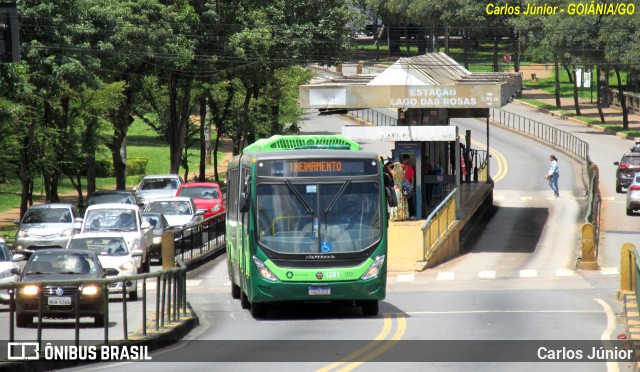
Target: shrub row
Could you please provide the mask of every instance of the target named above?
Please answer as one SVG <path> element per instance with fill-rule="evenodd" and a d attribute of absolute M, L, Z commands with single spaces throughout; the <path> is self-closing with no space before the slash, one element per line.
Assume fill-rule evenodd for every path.
<path fill-rule="evenodd" d="M 142 175 L 146 174 L 146 167 L 148 163 L 148 159 L 141 157 L 132 157 L 127 159 L 126 169 L 127 175 Z M 115 177 L 115 173 L 112 159 L 103 158 L 101 159 L 96 159 L 96 177 Z"/>

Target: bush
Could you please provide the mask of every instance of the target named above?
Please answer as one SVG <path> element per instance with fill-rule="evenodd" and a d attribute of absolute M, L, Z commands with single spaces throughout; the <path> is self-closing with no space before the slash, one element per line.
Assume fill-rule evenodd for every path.
<path fill-rule="evenodd" d="M 146 167 L 148 163 L 148 159 L 141 157 L 132 157 L 127 159 L 127 175 L 142 175 L 146 174 Z M 115 173 L 113 163 L 111 159 L 105 158 L 96 159 L 96 177 L 114 177 Z"/>

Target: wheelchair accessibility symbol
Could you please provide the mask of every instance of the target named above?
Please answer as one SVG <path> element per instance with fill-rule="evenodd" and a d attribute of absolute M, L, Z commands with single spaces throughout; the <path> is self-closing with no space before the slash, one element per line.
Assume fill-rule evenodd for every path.
<path fill-rule="evenodd" d="M 323 253 L 327 253 L 332 252 L 332 242 L 328 241 L 325 241 L 321 243 L 321 250 Z"/>

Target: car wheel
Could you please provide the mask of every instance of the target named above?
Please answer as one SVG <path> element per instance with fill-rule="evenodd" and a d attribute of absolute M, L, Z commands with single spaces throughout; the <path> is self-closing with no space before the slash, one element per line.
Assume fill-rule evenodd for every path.
<path fill-rule="evenodd" d="M 616 184 L 616 193 L 622 193 L 622 186 L 620 184 Z"/>
<path fill-rule="evenodd" d="M 247 296 L 243 290 L 242 289 L 240 295 L 240 299 L 241 307 L 244 309 L 249 309 L 251 306 L 251 304 Z"/>
<path fill-rule="evenodd" d="M 33 316 L 25 314 L 22 314 L 16 313 L 16 326 L 21 328 L 29 326 L 33 321 Z"/>
<path fill-rule="evenodd" d="M 161 267 L 163 263 L 163 261 L 161 255 L 158 259 L 158 263 Z"/>
<path fill-rule="evenodd" d="M 132 301 L 137 301 L 139 297 L 138 298 L 138 293 L 137 289 L 129 293 L 129 300 Z"/>
<path fill-rule="evenodd" d="M 263 303 L 253 302 L 251 305 L 250 312 L 253 318 L 257 319 L 266 317 L 267 311 L 267 304 Z"/>
<path fill-rule="evenodd" d="M 241 288 L 232 281 L 231 286 L 231 294 L 233 299 L 239 299 L 241 296 Z"/>
<path fill-rule="evenodd" d="M 377 316 L 379 311 L 379 302 L 376 300 L 368 300 L 366 301 L 362 301 L 361 304 L 363 315 L 368 317 Z"/>
<path fill-rule="evenodd" d="M 105 323 L 105 318 L 104 314 L 99 314 L 101 315 L 95 315 L 94 318 L 94 326 L 97 327 L 104 327 Z"/>
<path fill-rule="evenodd" d="M 633 211 L 632 209 L 628 209 L 627 207 L 627 212 L 625 213 L 629 216 L 632 216 L 633 215 Z"/>

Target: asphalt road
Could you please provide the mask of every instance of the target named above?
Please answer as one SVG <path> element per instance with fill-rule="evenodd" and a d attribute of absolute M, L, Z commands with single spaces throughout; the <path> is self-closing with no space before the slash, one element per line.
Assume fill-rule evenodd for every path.
<path fill-rule="evenodd" d="M 477 348 L 491 340 L 610 340 L 623 330 L 618 318 L 622 307 L 615 297 L 619 279 L 614 270 L 582 271 L 575 268 L 578 245 L 578 229 L 583 217 L 584 192 L 579 175 L 582 169 L 569 158 L 559 155 L 562 169 L 560 199 L 555 199 L 542 176 L 547 168 L 549 154 L 558 152 L 537 142 L 491 127 L 491 147 L 507 160 L 500 165 L 497 154 L 492 159 L 492 175 L 501 170 L 494 194 L 494 207 L 476 227 L 476 231 L 463 243 L 467 253 L 436 268 L 419 273 L 390 273 L 387 299 L 381 303 L 379 317 L 363 319 L 356 308 L 321 305 L 276 306 L 270 311 L 268 319 L 256 320 L 231 297 L 224 256 L 190 273 L 190 279 L 200 284 L 189 288 L 189 301 L 200 317 L 201 325 L 176 346 L 153 354 L 154 363 L 122 363 L 96 365 L 96 369 L 135 371 L 184 368 L 183 362 L 189 361 L 188 368 L 193 371 L 234 370 L 296 371 L 301 370 L 333 371 L 368 370 L 376 371 L 401 370 L 502 370 L 561 371 L 572 370 L 603 371 L 630 370 L 628 363 L 469 363 L 458 351 Z M 422 362 L 412 359 L 390 365 L 376 362 L 397 354 L 400 348 L 426 347 L 438 350 L 445 340 L 461 341 L 440 355 L 458 355 L 458 360 L 447 362 Z M 279 362 L 315 350 L 319 353 L 326 344 L 313 344 L 319 340 L 338 342 L 349 341 L 336 357 L 344 359 L 341 363 L 325 360 Z M 346 122 L 338 116 L 319 117 L 310 113 L 302 128 L 307 133 L 336 133 Z M 603 149 L 615 142 L 615 148 L 626 149 L 625 141 L 600 135 L 591 142 L 593 159 L 601 158 L 597 147 L 595 140 L 603 140 Z M 483 123 L 462 119 L 456 124 L 473 130 L 472 137 L 484 143 Z M 629 222 L 629 233 L 635 221 L 620 207 L 615 219 L 618 225 Z M 390 145 L 365 144 L 364 148 L 383 155 L 390 154 Z M 284 350 L 267 351 L 270 342 L 291 341 Z M 601 180 L 604 190 L 615 185 L 604 170 Z M 234 355 L 256 356 L 257 360 L 230 362 Z M 379 340 L 379 344 L 368 348 L 354 340 Z M 615 268 L 617 263 L 609 251 L 605 263 Z M 492 351 L 500 358 L 509 352 L 499 349 Z M 248 340 L 264 340 L 258 348 Z M 608 248 L 611 244 L 611 229 L 607 229 Z M 614 200 L 608 211 L 612 214 L 616 205 Z M 574 128 L 578 132 L 590 132 L 584 128 Z M 423 344 L 418 341 L 430 341 L 436 344 Z"/>

